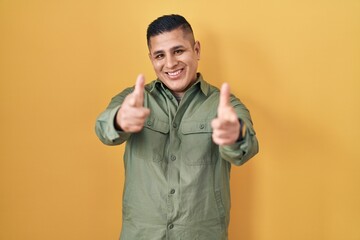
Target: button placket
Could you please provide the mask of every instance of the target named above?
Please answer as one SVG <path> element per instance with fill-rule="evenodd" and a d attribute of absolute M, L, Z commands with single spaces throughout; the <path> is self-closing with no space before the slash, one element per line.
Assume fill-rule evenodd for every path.
<path fill-rule="evenodd" d="M 167 94 L 168 98 L 172 101 L 167 101 L 167 103 L 169 114 L 170 131 L 169 132 L 168 159 L 168 167 L 167 182 L 168 186 L 167 193 L 167 230 L 170 231 L 174 228 L 173 222 L 178 210 L 177 190 L 179 184 L 178 179 L 180 164 L 179 159 L 180 161 L 181 153 L 179 152 L 180 148 L 180 140 L 178 134 L 180 123 L 181 118 L 177 117 L 178 113 L 178 103 L 175 98 L 171 94 Z"/>

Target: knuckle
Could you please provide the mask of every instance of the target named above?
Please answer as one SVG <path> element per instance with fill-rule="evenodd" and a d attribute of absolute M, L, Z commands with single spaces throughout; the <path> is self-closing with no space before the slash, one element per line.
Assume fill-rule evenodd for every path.
<path fill-rule="evenodd" d="M 134 132 L 140 132 L 142 130 L 143 126 L 144 125 L 138 125 L 134 127 Z"/>
<path fill-rule="evenodd" d="M 143 111 L 139 111 L 139 118 L 143 119 L 147 117 L 148 115 L 146 111 L 142 110 Z"/>

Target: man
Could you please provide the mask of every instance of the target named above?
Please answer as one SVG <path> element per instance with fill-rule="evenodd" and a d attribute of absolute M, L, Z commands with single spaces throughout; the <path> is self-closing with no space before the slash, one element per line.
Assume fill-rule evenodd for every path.
<path fill-rule="evenodd" d="M 106 110 L 98 118 L 96 124 L 96 132 L 101 141 L 108 145 L 117 145 L 127 141 L 124 157 L 125 179 L 123 198 L 123 222 L 120 240 L 171 240 L 175 239 L 190 240 L 226 240 L 229 221 L 230 201 L 230 190 L 229 181 L 231 164 L 240 165 L 258 153 L 258 144 L 248 110 L 237 98 L 230 94 L 229 84 L 223 84 L 221 91 L 205 82 L 201 74 L 197 72 L 198 62 L 200 58 L 200 43 L 195 41 L 191 25 L 180 15 L 166 15 L 157 19 L 150 24 L 147 31 L 147 41 L 150 59 L 158 79 L 146 85 L 143 75 L 139 75 L 133 88 L 128 88 L 113 98 Z"/>

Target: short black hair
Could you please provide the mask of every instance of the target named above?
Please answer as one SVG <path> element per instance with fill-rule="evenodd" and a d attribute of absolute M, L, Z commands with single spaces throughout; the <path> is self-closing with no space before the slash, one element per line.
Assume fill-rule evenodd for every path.
<path fill-rule="evenodd" d="M 182 16 L 177 14 L 173 14 L 169 15 L 165 15 L 158 18 L 151 23 L 149 25 L 147 29 L 147 43 L 149 47 L 150 39 L 152 37 L 161 34 L 165 32 L 169 32 L 178 28 L 182 28 L 182 29 L 185 33 L 189 33 L 193 34 L 193 31 L 191 26 L 187 20 Z"/>

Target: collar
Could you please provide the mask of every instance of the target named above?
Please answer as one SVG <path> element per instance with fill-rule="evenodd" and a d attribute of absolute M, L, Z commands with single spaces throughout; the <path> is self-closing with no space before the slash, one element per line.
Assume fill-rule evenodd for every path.
<path fill-rule="evenodd" d="M 203 78 L 201 74 L 202 73 L 197 73 L 197 79 L 191 88 L 194 86 L 199 85 L 202 92 L 205 96 L 207 96 L 209 92 L 210 86 Z M 162 82 L 161 80 L 157 79 L 150 83 L 149 86 L 149 92 L 151 92 L 157 87 L 155 86 L 161 87 L 162 90 L 165 90 L 166 88 L 166 87 Z"/>

